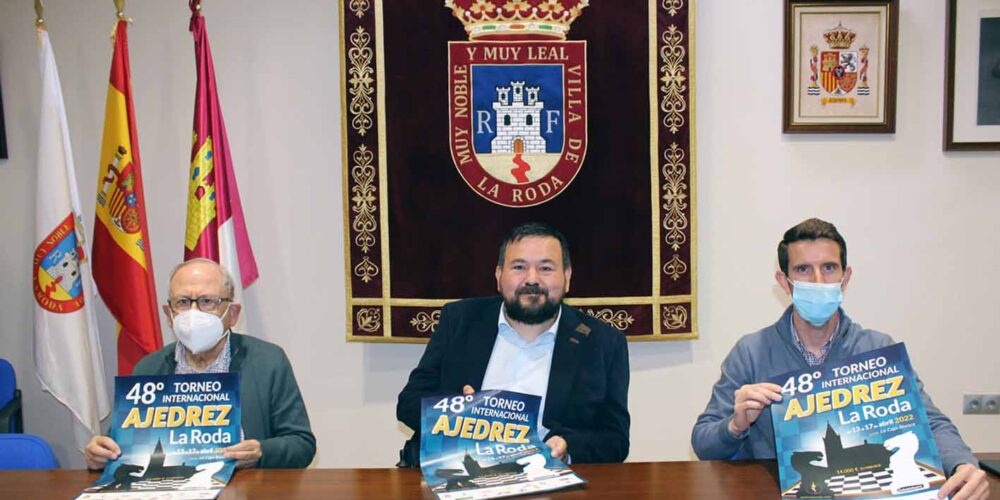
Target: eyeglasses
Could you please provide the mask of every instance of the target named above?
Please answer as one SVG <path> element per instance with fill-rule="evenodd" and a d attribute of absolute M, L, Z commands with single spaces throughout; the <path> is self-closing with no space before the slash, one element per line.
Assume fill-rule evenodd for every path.
<path fill-rule="evenodd" d="M 217 310 L 223 302 L 231 302 L 232 298 L 227 298 L 215 296 L 200 296 L 196 298 L 186 297 L 176 297 L 168 300 L 168 304 L 171 309 L 176 312 L 183 312 L 189 310 L 194 306 L 201 311 L 206 312 L 213 312 Z"/>

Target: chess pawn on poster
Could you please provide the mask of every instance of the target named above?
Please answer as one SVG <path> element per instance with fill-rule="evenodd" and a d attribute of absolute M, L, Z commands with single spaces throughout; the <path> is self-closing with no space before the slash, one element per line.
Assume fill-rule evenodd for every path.
<path fill-rule="evenodd" d="M 892 471 L 892 481 L 890 486 L 892 494 L 897 494 L 927 489 L 929 484 L 926 478 L 916 464 L 915 458 L 920 446 L 919 440 L 913 432 L 906 432 L 888 439 L 884 443 L 885 448 L 895 451 L 889 459 L 889 466 Z"/>

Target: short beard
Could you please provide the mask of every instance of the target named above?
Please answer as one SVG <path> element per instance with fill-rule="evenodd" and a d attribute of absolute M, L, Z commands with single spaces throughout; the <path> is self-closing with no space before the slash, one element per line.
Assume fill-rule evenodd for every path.
<path fill-rule="evenodd" d="M 554 301 L 550 300 L 547 291 L 534 285 L 528 285 L 515 291 L 514 296 L 510 299 L 505 298 L 504 302 L 506 314 L 510 319 L 528 325 L 535 325 L 543 323 L 555 317 L 561 305 L 561 300 Z M 519 300 L 520 296 L 527 294 L 542 294 L 543 301 L 539 305 L 532 307 L 528 307 L 522 306 Z"/>

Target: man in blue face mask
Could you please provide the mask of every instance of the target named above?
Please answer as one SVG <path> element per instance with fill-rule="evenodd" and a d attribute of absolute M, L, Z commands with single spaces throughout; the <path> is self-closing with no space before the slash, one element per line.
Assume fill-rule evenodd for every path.
<path fill-rule="evenodd" d="M 281 347 L 265 341 L 233 332 L 241 311 L 241 305 L 233 300 L 235 288 L 233 279 L 225 269 L 211 259 L 195 258 L 176 266 L 170 276 L 169 297 L 163 311 L 178 341 L 146 356 L 135 367 L 132 375 L 155 375 L 233 372 L 240 373 L 240 394 L 244 440 L 225 449 L 225 457 L 237 459 L 237 467 L 300 468 L 308 466 L 314 457 L 316 446 L 306 409 L 288 359 Z M 95 436 L 84 449 L 85 459 L 89 469 L 102 469 L 108 459 L 116 458 L 121 453 L 119 446 L 107 436 Z"/>
<path fill-rule="evenodd" d="M 775 459 L 774 439 L 769 408 L 770 404 L 781 400 L 781 387 L 765 381 L 784 373 L 884 347 L 895 343 L 888 335 L 864 328 L 850 319 L 840 306 L 853 270 L 847 265 L 846 241 L 832 224 L 813 217 L 787 230 L 778 246 L 779 269 L 774 277 L 783 291 L 791 297 L 792 304 L 775 324 L 742 338 L 723 362 L 722 375 L 713 388 L 712 396 L 704 412 L 698 417 L 692 433 L 692 446 L 700 459 Z M 951 421 L 941 413 L 923 390 L 923 384 L 918 379 L 921 395 L 943 464 L 950 477 L 940 491 L 941 496 L 950 495 L 965 499 L 986 499 L 989 495 L 989 484 L 977 461 Z"/>

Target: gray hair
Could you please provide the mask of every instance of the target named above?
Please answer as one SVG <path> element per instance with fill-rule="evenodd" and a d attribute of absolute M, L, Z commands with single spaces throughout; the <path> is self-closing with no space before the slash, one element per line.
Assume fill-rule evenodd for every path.
<path fill-rule="evenodd" d="M 172 283 L 175 275 L 178 271 L 189 265 L 197 263 L 202 263 L 211 265 L 218 269 L 222 277 L 224 286 L 229 299 L 234 298 L 235 290 L 234 279 L 227 269 L 222 266 L 217 262 L 209 258 L 196 257 L 180 263 L 173 268 L 170 274 L 168 283 Z"/>

